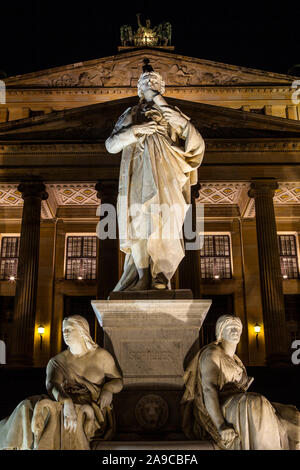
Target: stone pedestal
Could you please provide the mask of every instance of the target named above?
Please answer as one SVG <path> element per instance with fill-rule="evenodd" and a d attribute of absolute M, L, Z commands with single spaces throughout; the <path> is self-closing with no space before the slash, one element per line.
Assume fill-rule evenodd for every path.
<path fill-rule="evenodd" d="M 185 368 L 199 348 L 199 331 L 210 307 L 211 300 L 175 299 L 96 300 L 91 302 L 98 320 L 104 330 L 104 347 L 113 354 L 123 373 L 124 389 L 114 400 L 116 413 L 118 440 L 150 440 L 156 437 L 166 440 L 177 440 L 184 439 L 181 429 L 180 408 L 180 401 L 184 390 L 183 375 Z"/>
<path fill-rule="evenodd" d="M 104 342 L 104 348 L 114 354 L 121 368 L 125 387 L 132 386 L 154 386 L 183 387 L 184 362 L 199 346 L 199 331 L 211 304 L 211 300 L 160 300 L 155 299 L 151 300 L 111 300 L 105 301 L 97 300 L 91 302 L 99 322 L 103 327 L 105 335 Z"/>

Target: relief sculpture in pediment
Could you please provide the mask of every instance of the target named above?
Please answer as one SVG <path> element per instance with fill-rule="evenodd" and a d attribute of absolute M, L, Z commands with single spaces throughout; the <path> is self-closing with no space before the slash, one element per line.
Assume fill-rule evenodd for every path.
<path fill-rule="evenodd" d="M 136 87 L 138 76 L 137 70 L 141 67 L 143 57 L 127 60 L 106 62 L 105 64 L 99 64 L 89 68 L 74 70 L 52 74 L 39 80 L 39 85 L 45 87 L 67 87 L 114 87 L 123 86 Z M 151 58 L 153 64 L 165 80 L 167 80 L 169 86 L 215 85 L 228 84 L 251 81 L 251 79 L 239 71 L 231 71 L 225 72 L 212 69 L 211 71 L 196 64 L 191 66 L 190 64 L 182 61 L 174 62 L 169 59 L 156 58 L 155 56 Z M 37 80 L 27 81 L 27 85 L 33 85 Z"/>
<path fill-rule="evenodd" d="M 112 76 L 114 67 L 113 64 L 107 64 L 103 67 L 101 64 L 89 69 L 83 70 L 73 71 L 68 73 L 60 74 L 62 73 L 53 75 L 41 80 L 40 83 L 42 86 L 55 87 L 76 87 L 105 86 L 104 81 Z"/>
<path fill-rule="evenodd" d="M 224 72 L 211 68 L 211 71 L 209 68 L 197 65 L 192 65 L 179 61 L 175 63 L 165 60 L 156 61 L 152 60 L 153 64 L 165 80 L 167 80 L 169 86 L 182 86 L 205 85 L 218 85 L 231 84 L 243 82 L 250 82 L 251 78 L 245 75 L 242 75 L 240 70 Z"/>
<path fill-rule="evenodd" d="M 213 69 L 210 71 L 202 67 L 191 67 L 188 65 L 182 64 L 174 64 L 169 68 L 168 73 L 168 81 L 170 85 L 188 86 L 195 85 L 218 85 L 231 84 L 243 82 L 249 82 L 251 78 L 241 75 L 240 71 L 228 71 L 228 73 L 221 72 Z"/>
<path fill-rule="evenodd" d="M 7 81 L 7 85 L 14 85 L 37 86 L 53 88 L 116 87 L 136 87 L 138 78 L 138 71 L 141 67 L 145 56 L 145 51 L 139 53 L 133 52 L 122 57 L 118 56 L 80 64 L 76 64 L 72 67 L 61 68 L 42 72 L 29 77 L 24 76 L 23 80 L 12 78 Z M 169 86 L 210 86 L 248 84 L 275 82 L 285 83 L 285 77 L 255 70 L 213 62 L 189 58 L 186 59 L 182 56 L 150 51 L 146 54 L 155 68 Z"/>
<path fill-rule="evenodd" d="M 249 82 L 249 79 L 240 76 L 239 72 L 232 73 L 234 72 L 225 73 L 214 71 L 210 72 L 205 70 L 198 70 L 196 74 L 192 76 L 189 81 L 189 85 L 222 85 L 238 83 L 243 82 Z"/>

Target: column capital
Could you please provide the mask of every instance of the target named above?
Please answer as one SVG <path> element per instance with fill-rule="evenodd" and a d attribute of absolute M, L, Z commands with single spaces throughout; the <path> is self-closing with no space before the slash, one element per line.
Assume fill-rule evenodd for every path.
<path fill-rule="evenodd" d="M 102 200 L 102 202 L 106 203 L 110 203 L 114 205 L 116 205 L 117 198 L 118 194 L 118 181 L 116 180 L 104 180 L 97 182 L 95 186 L 95 190 L 97 191 L 97 198 Z"/>
<path fill-rule="evenodd" d="M 18 185 L 17 189 L 21 194 L 22 192 L 22 198 L 24 199 L 28 197 L 36 197 L 42 199 L 40 200 L 45 200 L 48 198 L 48 194 L 46 191 L 46 186 L 41 182 L 23 182 Z"/>
<path fill-rule="evenodd" d="M 248 196 L 251 198 L 255 198 L 261 196 L 268 196 L 272 198 L 274 197 L 275 190 L 279 188 L 278 182 L 273 178 L 256 178 L 258 179 L 253 179 L 251 180 L 250 189 L 248 192 Z"/>

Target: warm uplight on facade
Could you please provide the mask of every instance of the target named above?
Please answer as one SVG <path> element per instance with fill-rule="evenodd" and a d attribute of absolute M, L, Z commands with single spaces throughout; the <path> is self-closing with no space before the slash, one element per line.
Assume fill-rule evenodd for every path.
<path fill-rule="evenodd" d="M 216 279 L 220 279 L 220 275 L 215 275 L 214 278 Z"/>
<path fill-rule="evenodd" d="M 15 275 L 14 277 L 13 275 L 9 277 L 10 282 L 11 281 L 15 281 Z"/>
<path fill-rule="evenodd" d="M 82 276 L 78 276 L 78 280 L 82 280 L 84 278 Z"/>
<path fill-rule="evenodd" d="M 285 273 L 283 276 L 283 279 L 288 279 L 288 277 Z"/>

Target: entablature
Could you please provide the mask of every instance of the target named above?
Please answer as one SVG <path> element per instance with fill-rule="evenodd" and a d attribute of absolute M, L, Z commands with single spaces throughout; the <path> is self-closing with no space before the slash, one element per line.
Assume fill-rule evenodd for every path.
<path fill-rule="evenodd" d="M 46 184 L 46 190 L 49 196 L 47 200 L 42 202 L 42 219 L 48 219 L 60 218 L 65 219 L 88 219 L 97 221 L 96 211 L 100 202 L 97 196 L 96 181 L 92 182 L 56 183 Z M 249 198 L 250 181 L 228 182 L 201 182 L 201 187 L 196 204 L 204 204 L 205 212 L 205 217 L 212 218 L 255 218 L 254 198 Z M 300 180 L 292 182 L 280 182 L 273 199 L 277 217 L 286 218 L 300 217 Z M 4 218 L 17 219 L 21 217 L 23 202 L 21 194 L 17 189 L 18 183 L 4 184 L 0 183 L 0 213 Z"/>

